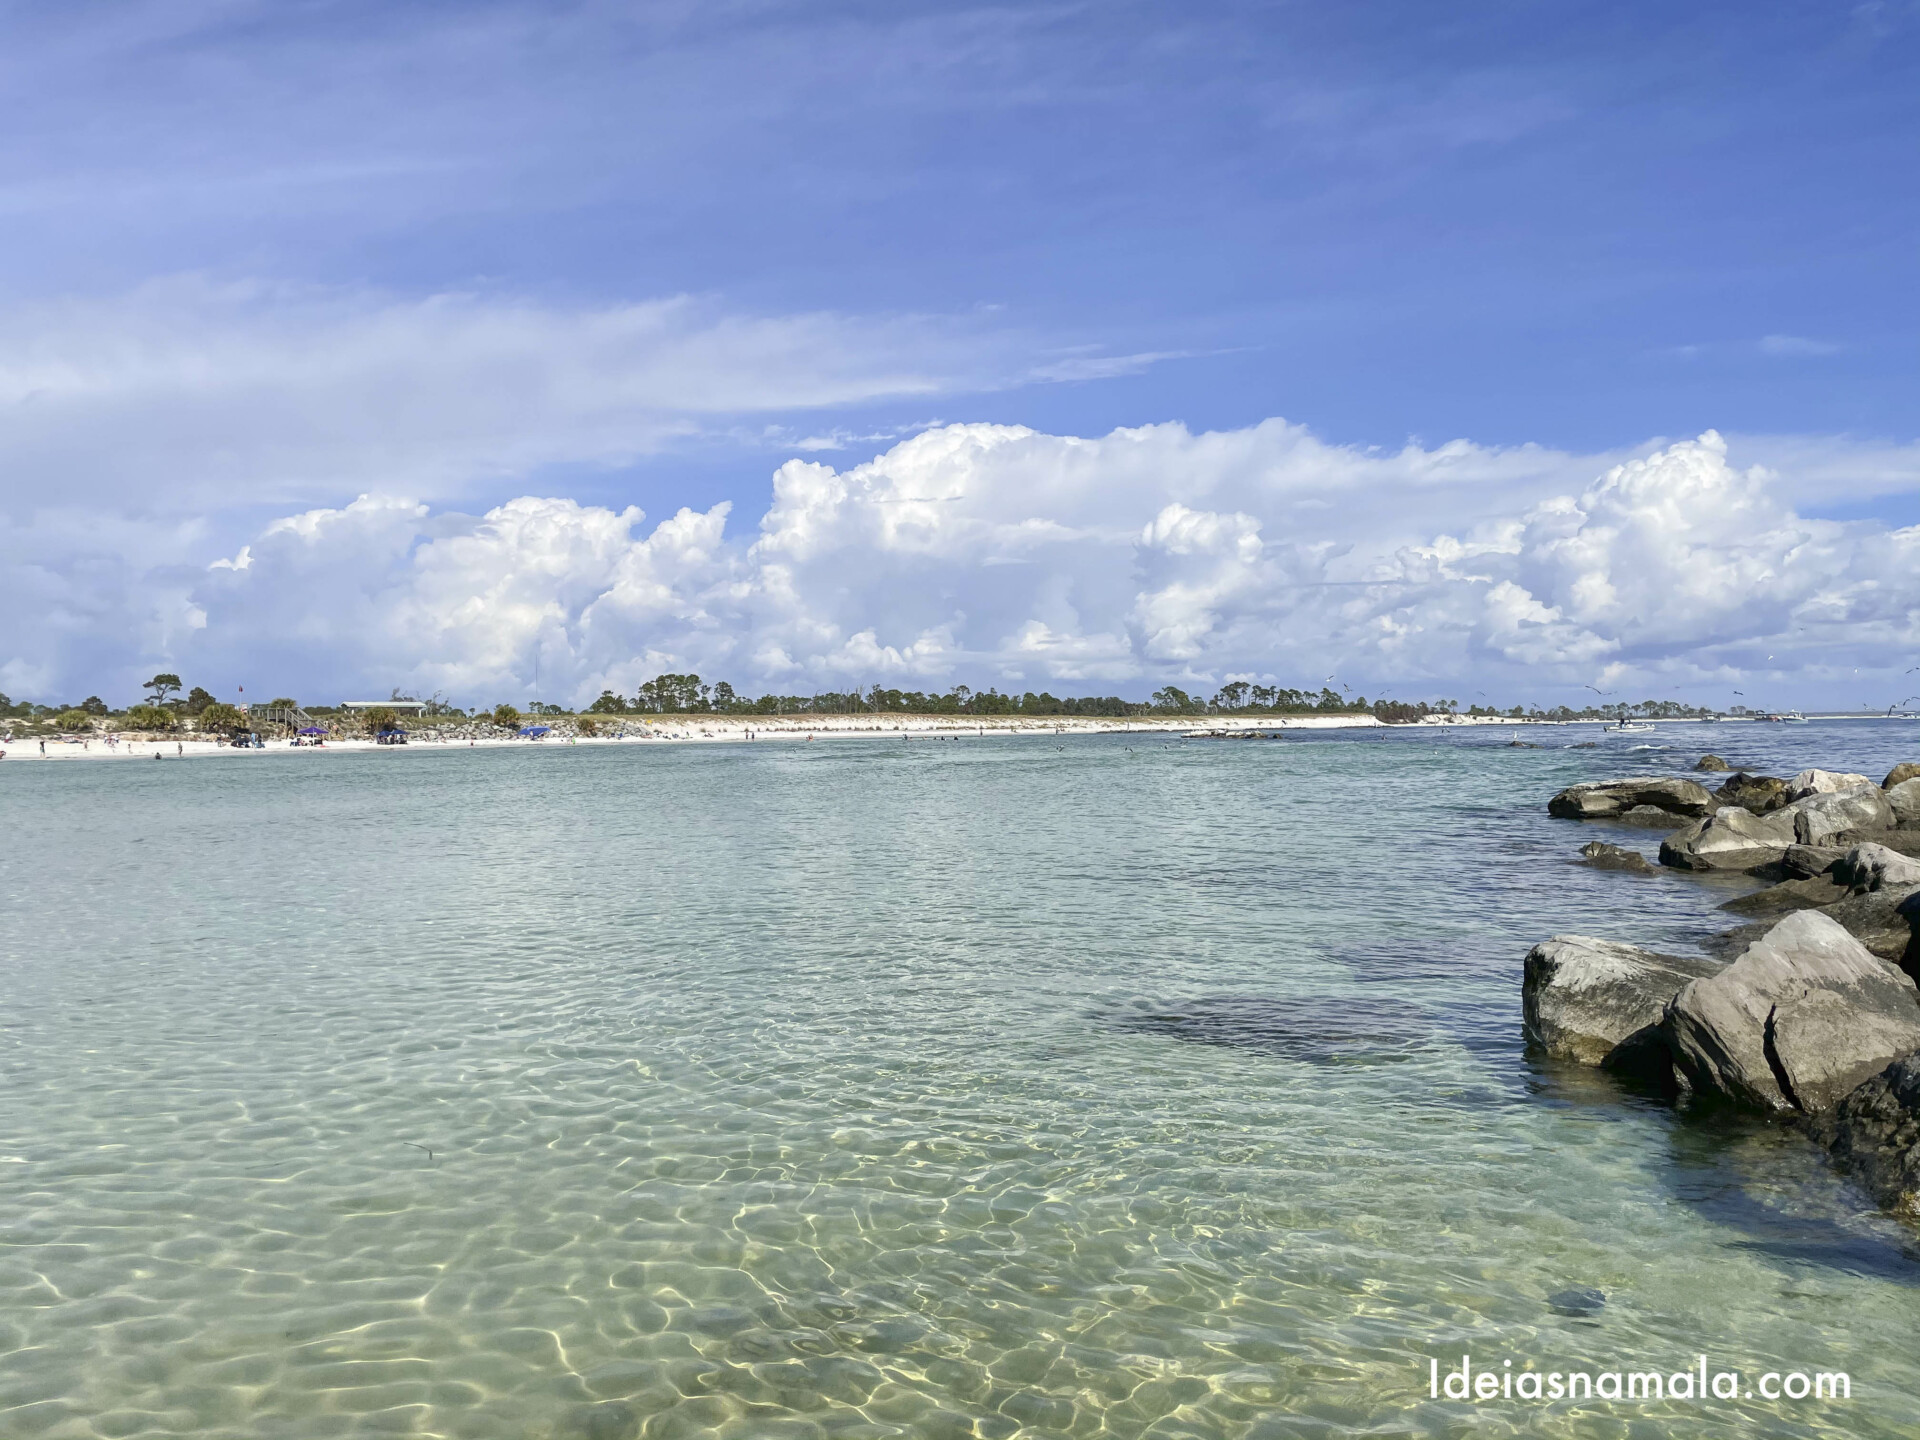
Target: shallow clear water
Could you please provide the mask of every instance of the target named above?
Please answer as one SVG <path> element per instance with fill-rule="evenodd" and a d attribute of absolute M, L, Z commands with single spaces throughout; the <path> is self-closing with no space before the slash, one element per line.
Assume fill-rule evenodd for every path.
<path fill-rule="evenodd" d="M 1584 839 L 1657 836 L 1548 820 L 1544 800 L 1572 780 L 1686 766 L 1704 745 L 1779 774 L 1816 762 L 1871 771 L 1920 754 L 1920 726 L 1855 723 L 1663 730 L 1648 748 L 1512 750 L 1498 734 L 1335 734 L 1231 744 L 1134 737 L 463 751 L 0 766 L 8 851 L 0 1022 L 0 1435 L 1083 1436 L 1507 1435 L 1897 1436 L 1920 1424 L 1920 1266 L 1910 1232 L 1868 1210 L 1794 1134 L 1759 1124 L 1706 1126 L 1524 1056 L 1519 1033 L 1520 957 L 1547 933 L 1576 930 L 1673 947 L 1726 927 L 1724 885 L 1590 872 L 1568 862 Z M 1846 1369 L 1854 1401 L 1470 1406 L 1428 1399 L 1429 1363 L 1559 1368 Z M 1606 1294 L 1597 1314 L 1561 1314 L 1547 1297 L 1580 1286 Z M 1594 731 L 1529 732 L 1557 747 Z"/>

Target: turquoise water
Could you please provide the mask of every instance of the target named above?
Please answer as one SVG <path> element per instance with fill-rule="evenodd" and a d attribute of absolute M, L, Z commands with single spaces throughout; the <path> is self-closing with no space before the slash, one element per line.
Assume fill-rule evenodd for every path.
<path fill-rule="evenodd" d="M 1658 838 L 1547 819 L 1545 797 L 1569 781 L 1688 764 L 1702 745 L 1781 771 L 1823 761 L 1872 771 L 1920 752 L 1920 726 L 1848 724 L 1663 732 L 1680 749 L 1517 750 L 1486 734 L 1333 735 L 1225 745 L 1132 737 L 233 756 L 162 764 L 6 762 L 0 769 L 8 838 L 0 1031 L 0 1436 L 732 1436 L 1908 1436 L 1920 1420 L 1920 1266 L 1910 1232 L 1868 1210 L 1795 1135 L 1760 1124 L 1704 1126 L 1522 1053 L 1519 960 L 1556 930 L 1679 946 L 1726 926 L 1724 886 L 1589 872 L 1567 861 L 1586 838 Z M 1847 1370 L 1854 1401 L 1470 1406 L 1428 1398 L 1429 1365 L 1466 1351 L 1480 1364 L 1559 1369 Z M 1561 1314 L 1547 1298 L 1575 1286 L 1605 1293 L 1597 1314 Z"/>

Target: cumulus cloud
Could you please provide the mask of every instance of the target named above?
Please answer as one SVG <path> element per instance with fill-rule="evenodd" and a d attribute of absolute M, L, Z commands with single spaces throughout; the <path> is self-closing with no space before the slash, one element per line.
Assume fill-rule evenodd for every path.
<path fill-rule="evenodd" d="M 1376 452 L 1326 444 L 1298 426 L 1273 420 L 1246 430 L 1200 434 L 1167 424 L 1084 438 L 988 424 L 942 426 L 844 470 L 798 458 L 777 469 L 766 510 L 740 527 L 726 503 L 659 519 L 558 498 L 521 497 L 476 516 L 376 494 L 265 524 L 238 555 L 202 560 L 174 604 L 197 619 L 168 632 L 167 654 L 317 697 L 400 684 L 473 702 L 534 698 L 582 701 L 671 668 L 779 690 L 966 683 L 1139 692 L 1163 682 L 1207 685 L 1234 674 L 1316 686 L 1329 673 L 1369 693 L 1464 684 L 1542 699 L 1601 679 L 1656 692 L 1768 673 L 1814 686 L 1855 666 L 1898 669 L 1920 635 L 1920 531 L 1802 517 L 1770 469 L 1735 465 L 1717 433 L 1616 460 L 1460 444 Z"/>

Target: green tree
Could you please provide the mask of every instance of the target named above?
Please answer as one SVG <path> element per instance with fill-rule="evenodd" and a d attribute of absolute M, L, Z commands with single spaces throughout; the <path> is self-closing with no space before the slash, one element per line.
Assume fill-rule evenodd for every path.
<path fill-rule="evenodd" d="M 71 708 L 59 714 L 54 721 L 61 731 L 76 732 L 91 729 L 92 715 L 81 708 Z"/>
<path fill-rule="evenodd" d="M 520 712 L 510 704 L 502 703 L 495 707 L 491 717 L 493 724 L 499 728 L 516 731 L 520 728 L 521 720 Z"/>
<path fill-rule="evenodd" d="M 148 691 L 148 703 L 156 706 L 166 704 L 172 695 L 181 690 L 182 682 L 177 674 L 162 672 L 153 677 L 142 686 Z"/>
<path fill-rule="evenodd" d="M 202 687 L 195 686 L 190 691 L 184 701 L 180 702 L 180 707 L 185 714 L 197 717 L 211 705 L 217 703 L 212 695 Z"/>
<path fill-rule="evenodd" d="M 396 712 L 386 707 L 375 707 L 366 711 L 363 717 L 363 722 L 368 732 L 376 736 L 396 730 L 398 726 L 398 718 Z"/>
<path fill-rule="evenodd" d="M 629 707 L 624 699 L 609 689 L 604 691 L 588 708 L 589 713 L 604 714 L 619 714 L 626 713 Z"/>
<path fill-rule="evenodd" d="M 1151 703 L 1155 708 L 1183 713 L 1189 712 L 1196 708 L 1194 700 L 1185 692 L 1174 686 L 1169 685 L 1155 692 L 1151 698 Z"/>
<path fill-rule="evenodd" d="M 91 715 L 104 716 L 109 713 L 109 707 L 99 696 L 88 696 L 77 708 Z M 0 697 L 0 703 L 4 703 L 4 697 Z"/>
<path fill-rule="evenodd" d="M 278 697 L 268 702 L 268 708 L 275 709 L 297 710 L 300 708 L 296 700 L 290 697 Z"/>
<path fill-rule="evenodd" d="M 1214 698 L 1212 704 L 1214 709 L 1224 711 L 1236 711 L 1245 707 L 1250 687 L 1248 682 L 1238 681 L 1223 685 Z"/>
<path fill-rule="evenodd" d="M 149 731 L 174 729 L 175 717 L 173 711 L 151 703 L 140 703 L 129 708 L 126 719 L 133 729 Z"/>
<path fill-rule="evenodd" d="M 205 733 L 227 732 L 245 727 L 245 719 L 235 707 L 224 702 L 213 701 L 200 710 L 196 717 L 196 728 Z"/>
<path fill-rule="evenodd" d="M 583 715 L 576 721 L 577 732 L 582 736 L 590 737 L 595 736 L 599 733 L 601 722 L 597 719 L 590 715 Z"/>

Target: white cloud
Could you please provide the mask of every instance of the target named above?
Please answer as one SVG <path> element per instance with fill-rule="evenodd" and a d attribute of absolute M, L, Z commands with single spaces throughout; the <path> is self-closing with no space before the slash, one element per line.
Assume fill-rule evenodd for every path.
<path fill-rule="evenodd" d="M 475 291 L 404 300 L 376 292 L 216 282 L 192 276 L 157 282 L 110 300 L 52 300 L 0 312 L 0 467 L 9 497 L 83 489 L 102 500 L 195 511 L 235 502 L 310 504 L 369 484 L 438 501 L 455 500 L 550 465 L 618 466 L 692 435 L 738 430 L 734 418 L 997 387 L 1030 379 L 1026 340 L 977 316 L 740 315 L 688 296 L 617 305 L 564 305 Z"/>
<path fill-rule="evenodd" d="M 1140 692 L 1169 680 L 1206 686 L 1234 673 L 1314 685 L 1329 672 L 1365 691 L 1459 684 L 1543 698 L 1594 681 L 1654 690 L 1760 672 L 1816 677 L 1837 668 L 1890 665 L 1920 638 L 1920 532 L 1802 518 L 1771 470 L 1730 464 L 1727 443 L 1713 433 L 1611 464 L 1532 448 L 1497 450 L 1460 443 L 1381 454 L 1325 444 L 1299 427 L 1273 421 L 1242 431 L 1201 434 L 1162 424 L 1080 439 L 1011 426 L 954 425 L 920 434 L 846 470 L 796 458 L 779 467 L 765 513 L 729 534 L 731 506 L 681 510 L 662 520 L 560 498 L 521 497 L 475 516 L 384 496 L 298 512 L 264 525 L 236 557 L 184 568 L 146 623 L 172 662 L 318 698 L 399 684 L 473 701 L 590 698 L 672 668 L 790 692 L 864 684 L 992 683 Z"/>
<path fill-rule="evenodd" d="M 1783 334 L 1771 334 L 1762 338 L 1758 345 L 1763 354 L 1776 357 L 1822 357 L 1839 353 L 1842 347 L 1834 343 L 1810 338 Z"/>
<path fill-rule="evenodd" d="M 102 689 L 100 656 L 127 682 L 152 665 L 319 698 L 403 685 L 474 701 L 590 698 L 672 668 L 788 692 L 866 684 L 998 684 L 1141 693 L 1165 681 L 1204 687 L 1233 674 L 1311 685 L 1330 673 L 1368 693 L 1454 686 L 1546 699 L 1591 684 L 1657 692 L 1766 674 L 1796 680 L 1812 704 L 1827 676 L 1905 668 L 1920 631 L 1920 530 L 1807 518 L 1792 501 L 1805 484 L 1768 466 L 1735 464 L 1716 433 L 1619 458 L 1452 443 L 1379 452 L 1332 445 L 1277 419 L 1244 430 L 1195 434 L 1174 423 L 1081 438 L 982 423 L 930 429 L 846 469 L 794 458 L 774 472 L 770 504 L 743 524 L 727 503 L 650 520 L 640 512 L 527 495 L 475 514 L 377 493 L 259 523 L 243 545 L 211 550 L 205 526 L 89 528 L 74 512 L 45 512 L 25 528 L 0 529 L 14 642 L 0 672 L 9 693 Z M 1910 450 L 1859 447 L 1869 489 L 1919 488 Z M 1844 474 L 1844 454 L 1806 441 L 1772 446 L 1811 473 Z M 28 551 L 53 532 L 74 558 L 64 566 L 29 562 Z"/>

